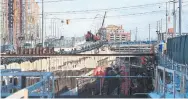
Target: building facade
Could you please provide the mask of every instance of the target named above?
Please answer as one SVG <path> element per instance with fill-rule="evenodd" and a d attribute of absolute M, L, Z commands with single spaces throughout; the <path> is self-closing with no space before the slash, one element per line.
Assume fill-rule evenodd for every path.
<path fill-rule="evenodd" d="M 1 21 L 3 25 L 1 26 L 3 38 L 6 44 L 7 43 L 12 45 L 16 48 L 20 46 L 22 46 L 22 42 L 24 42 L 28 40 L 29 38 L 33 38 L 37 37 L 36 29 L 39 23 L 39 7 L 35 0 L 2 0 L 2 21 Z"/>
<path fill-rule="evenodd" d="M 1 39 L 0 43 L 2 46 L 3 42 L 3 35 L 2 31 L 3 29 L 2 30 L 3 26 L 3 16 L 2 18 L 3 14 L 2 11 L 3 13 L 2 8 L 3 3 L 1 1 L 0 6 L 0 39 Z"/>
<path fill-rule="evenodd" d="M 131 39 L 131 34 L 130 33 L 125 31 L 122 26 L 110 25 L 109 25 L 106 27 L 107 28 L 102 31 L 105 32 L 106 32 L 106 40 L 109 41 L 118 41 L 116 42 L 121 41 L 130 41 Z"/>

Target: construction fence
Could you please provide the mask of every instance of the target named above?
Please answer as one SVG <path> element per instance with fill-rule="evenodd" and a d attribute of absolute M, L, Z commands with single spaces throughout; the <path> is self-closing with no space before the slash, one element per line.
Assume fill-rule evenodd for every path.
<path fill-rule="evenodd" d="M 188 35 L 184 35 L 186 36 L 182 36 L 168 39 L 167 42 L 167 53 L 170 58 L 179 63 L 184 64 L 188 64 Z"/>

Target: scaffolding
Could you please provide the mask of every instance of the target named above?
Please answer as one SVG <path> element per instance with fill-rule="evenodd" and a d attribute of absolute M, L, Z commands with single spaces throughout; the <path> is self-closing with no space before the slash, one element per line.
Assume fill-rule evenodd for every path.
<path fill-rule="evenodd" d="M 157 96 L 163 98 L 188 98 L 188 65 L 186 64 L 180 64 L 176 62 L 175 62 L 166 56 L 164 55 L 159 54 L 159 64 L 156 68 L 155 75 L 155 92 L 150 94 L 152 95 L 150 96 L 154 96 L 152 97 L 157 98 Z"/>
<path fill-rule="evenodd" d="M 54 88 L 55 90 L 54 83 L 54 78 L 53 73 L 49 72 L 31 72 L 21 71 L 21 69 L 2 69 L 1 72 L 1 78 L 2 80 L 0 82 L 2 84 L 1 89 L 1 98 L 9 96 L 7 99 L 12 98 L 10 97 L 17 98 L 22 97 L 23 93 L 26 93 L 21 91 L 23 90 L 26 90 L 27 98 L 30 97 L 45 97 L 50 98 L 54 97 Z"/>

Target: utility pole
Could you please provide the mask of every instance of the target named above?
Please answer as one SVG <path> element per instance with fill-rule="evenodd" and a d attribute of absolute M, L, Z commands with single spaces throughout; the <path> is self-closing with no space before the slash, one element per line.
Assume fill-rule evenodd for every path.
<path fill-rule="evenodd" d="M 42 0 L 42 47 L 44 47 L 44 43 L 43 34 L 44 30 L 43 32 L 44 28 L 43 30 L 44 26 L 44 0 Z"/>
<path fill-rule="evenodd" d="M 160 31 L 162 32 L 162 28 L 163 24 L 162 23 L 162 18 L 161 20 L 161 29 L 160 27 L 161 30 Z"/>
<path fill-rule="evenodd" d="M 131 34 L 132 31 L 130 29 L 130 39 L 131 41 L 131 37 L 132 33 Z"/>
<path fill-rule="evenodd" d="M 157 20 L 156 30 L 157 36 L 158 41 L 159 39 L 159 33 L 158 26 L 158 22 Z"/>
<path fill-rule="evenodd" d="M 173 0 L 173 29 L 174 35 L 173 33 L 172 37 L 175 36 L 176 36 L 176 13 L 175 9 L 176 5 L 176 0 Z"/>
<path fill-rule="evenodd" d="M 168 28 L 168 13 L 167 6 L 168 2 L 166 2 L 166 31 L 165 35 L 166 33 L 165 38 L 165 43 L 167 40 Z"/>
<path fill-rule="evenodd" d="M 158 21 L 158 26 L 159 24 L 158 29 L 158 30 L 161 34 L 162 33 L 161 30 L 161 24 L 160 23 L 162 22 Z"/>
<path fill-rule="evenodd" d="M 181 27 L 182 25 L 181 20 L 182 22 L 182 0 L 179 0 L 179 33 L 181 37 L 182 33 L 182 30 L 181 32 L 182 27 Z"/>
<path fill-rule="evenodd" d="M 149 43 L 151 41 L 150 38 L 150 23 L 149 26 Z"/>
<path fill-rule="evenodd" d="M 136 26 L 136 28 L 135 39 L 136 42 L 137 40 L 137 34 L 138 30 Z"/>

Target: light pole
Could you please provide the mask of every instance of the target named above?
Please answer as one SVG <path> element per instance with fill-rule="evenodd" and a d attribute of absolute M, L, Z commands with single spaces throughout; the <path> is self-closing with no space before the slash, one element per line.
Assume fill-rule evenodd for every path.
<path fill-rule="evenodd" d="M 165 42 L 166 42 L 168 37 L 167 38 L 168 32 L 168 13 L 167 6 L 168 2 L 166 2 L 166 33 L 164 34 L 166 34 L 165 38 Z"/>
<path fill-rule="evenodd" d="M 181 37 L 182 31 L 182 22 L 181 24 L 182 18 L 182 0 L 179 0 L 179 33 Z"/>
<path fill-rule="evenodd" d="M 43 32 L 44 22 L 44 0 L 42 0 L 42 47 L 44 47 Z"/>
<path fill-rule="evenodd" d="M 64 21 L 62 19 L 55 17 L 54 18 L 51 18 L 51 25 L 53 25 L 53 26 L 51 26 L 52 27 L 52 31 L 51 32 L 52 32 L 52 34 L 54 34 L 53 36 L 55 36 L 56 37 L 56 29 L 57 27 L 56 26 L 59 26 L 57 25 L 56 20 L 60 20 L 61 23 L 64 23 Z M 56 28 L 54 29 L 54 27 Z M 59 30 L 57 31 L 58 32 Z M 58 28 L 58 29 L 60 29 Z"/>
<path fill-rule="evenodd" d="M 175 9 L 176 5 L 176 0 L 173 0 L 173 30 L 175 37 L 176 35 L 176 13 Z"/>

